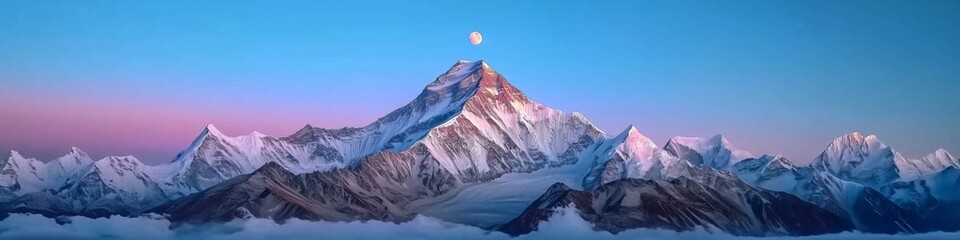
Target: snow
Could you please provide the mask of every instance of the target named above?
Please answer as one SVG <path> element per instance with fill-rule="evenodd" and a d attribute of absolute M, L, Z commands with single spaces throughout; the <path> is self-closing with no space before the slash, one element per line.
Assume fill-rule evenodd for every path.
<path fill-rule="evenodd" d="M 144 165 L 132 156 L 110 157 L 94 161 L 76 147 L 70 153 L 46 164 L 13 151 L 4 163 L 0 187 L 20 186 L 18 194 L 59 188 L 68 182 L 81 180 L 91 173 L 98 173 L 104 185 L 117 192 L 100 199 L 118 197 L 126 200 L 148 202 L 183 196 L 241 174 L 249 173 L 269 162 L 275 162 L 295 173 L 323 171 L 355 165 L 367 156 L 383 151 L 403 152 L 419 145 L 424 146 L 440 167 L 451 173 L 463 185 L 439 197 L 417 200 L 408 207 L 416 212 L 454 222 L 477 226 L 492 227 L 514 218 L 556 181 L 575 188 L 591 187 L 583 179 L 616 180 L 603 175 L 607 169 L 617 169 L 611 159 L 622 159 L 622 173 L 615 178 L 671 178 L 685 174 L 691 163 L 661 148 L 631 125 L 617 136 L 609 138 L 579 113 L 568 114 L 529 100 L 506 82 L 483 61 L 461 61 L 426 87 L 416 99 L 365 127 L 331 130 L 308 127 L 303 130 L 316 135 L 305 144 L 256 132 L 239 136 L 227 136 L 212 124 L 206 126 L 195 140 L 169 164 L 154 166 Z M 948 184 L 948 180 L 956 180 L 958 160 L 942 149 L 919 159 L 906 159 L 874 137 L 853 133 L 836 139 L 812 165 L 827 171 L 831 175 L 811 175 L 827 179 L 822 187 L 832 198 L 854 199 L 864 185 L 876 186 L 898 179 L 929 179 L 935 195 L 949 199 L 960 199 L 955 186 Z M 797 168 L 781 157 L 764 155 L 759 169 L 737 173 L 746 182 L 768 189 L 789 192 L 807 199 L 817 193 L 801 191 Z M 705 166 L 726 170 L 754 157 L 748 152 L 736 149 L 721 134 L 710 138 L 674 137 L 667 143 L 688 148 L 700 155 Z M 583 137 L 596 140 L 571 162 L 561 156 Z M 195 168 L 193 160 L 211 167 L 199 180 L 184 177 L 202 170 Z M 905 198 L 907 193 L 897 193 L 896 198 Z"/>
<path fill-rule="evenodd" d="M 888 146 L 884 144 L 873 134 L 865 137 L 858 132 L 854 132 L 840 137 L 833 141 L 821 155 L 810 164 L 825 170 L 842 179 L 870 186 L 877 186 L 891 182 L 900 178 L 898 166 L 905 161 Z"/>
<path fill-rule="evenodd" d="M 960 167 L 960 162 L 944 150 L 940 149 L 919 159 L 908 159 L 880 141 L 875 135 L 869 135 L 865 137 L 859 132 L 855 132 L 840 137 L 833 141 L 821 155 L 811 163 L 811 165 L 828 171 L 839 178 L 873 187 L 878 187 L 882 185 L 896 181 L 910 181 L 926 175 L 934 174 L 950 167 Z"/>
<path fill-rule="evenodd" d="M 676 144 L 691 149 L 700 155 L 703 162 L 702 164 L 715 169 L 723 170 L 728 168 L 738 162 L 742 160 L 755 157 L 750 153 L 743 150 L 737 149 L 723 136 L 718 134 L 710 138 L 690 137 L 679 136 L 672 138 L 668 141 L 667 145 Z"/>
<path fill-rule="evenodd" d="M 509 173 L 491 181 L 466 184 L 450 192 L 435 198 L 419 200 L 411 203 L 408 207 L 416 212 L 447 221 L 486 228 L 490 228 L 507 222 L 519 215 L 532 202 L 542 195 L 545 190 L 555 183 L 560 182 L 569 186 L 574 189 L 581 190 L 581 180 L 592 165 L 592 155 L 588 154 L 581 157 L 575 164 L 554 168 L 548 168 L 528 173 Z"/>

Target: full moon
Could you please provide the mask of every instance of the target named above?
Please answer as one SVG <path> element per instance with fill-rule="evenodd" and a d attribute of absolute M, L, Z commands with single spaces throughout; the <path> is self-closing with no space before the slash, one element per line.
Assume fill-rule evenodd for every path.
<path fill-rule="evenodd" d="M 479 45 L 482 41 L 482 36 L 479 32 L 473 31 L 475 32 L 470 33 L 469 38 L 470 42 L 474 45 Z"/>

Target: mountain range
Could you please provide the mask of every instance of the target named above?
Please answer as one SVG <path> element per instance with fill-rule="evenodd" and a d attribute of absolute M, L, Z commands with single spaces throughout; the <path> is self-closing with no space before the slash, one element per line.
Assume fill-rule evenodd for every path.
<path fill-rule="evenodd" d="M 375 221 L 405 222 L 422 215 L 516 235 L 536 231 L 539 224 L 555 214 L 572 208 L 597 230 L 616 232 L 637 228 L 661 228 L 681 231 L 703 228 L 750 236 L 812 235 L 856 230 L 877 233 L 907 233 L 960 230 L 960 161 L 942 149 L 918 159 L 907 159 L 872 135 L 849 133 L 834 140 L 811 164 L 799 165 L 779 155 L 755 155 L 736 148 L 724 136 L 671 138 L 662 148 L 631 126 L 616 134 L 605 133 L 579 113 L 564 113 L 529 99 L 484 61 L 459 61 L 431 83 L 412 101 L 364 127 L 329 129 L 308 126 L 286 137 L 274 137 L 255 132 L 244 136 L 228 137 L 211 124 L 167 165 L 145 165 L 133 156 L 111 156 L 95 161 L 77 147 L 64 156 L 45 163 L 13 152 L 0 166 L 0 212 L 41 214 L 50 217 L 77 215 L 95 217 L 157 213 L 179 223 L 207 223 L 249 218 L 268 218 L 280 221 L 292 218 L 322 221 Z"/>

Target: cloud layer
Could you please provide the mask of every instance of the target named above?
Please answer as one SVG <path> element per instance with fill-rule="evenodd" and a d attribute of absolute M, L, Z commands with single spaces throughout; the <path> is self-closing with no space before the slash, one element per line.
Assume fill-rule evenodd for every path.
<path fill-rule="evenodd" d="M 446 222 L 428 217 L 420 216 L 409 222 L 398 224 L 374 221 L 345 223 L 341 222 L 317 222 L 294 220 L 279 224 L 271 220 L 259 219 L 239 220 L 223 224 L 182 226 L 172 229 L 169 221 L 157 216 L 149 216 L 129 218 L 121 217 L 94 219 L 79 217 L 68 218 L 66 224 L 58 224 L 56 220 L 38 215 L 14 214 L 0 222 L 0 239 L 136 239 L 140 240 L 193 239 L 346 239 L 354 240 L 373 239 L 503 239 L 526 240 L 553 239 L 778 239 L 811 239 L 822 240 L 879 239 L 960 239 L 960 233 L 930 233 L 910 235 L 880 235 L 857 233 L 853 232 L 809 237 L 775 237 L 771 238 L 739 237 L 703 230 L 686 232 L 652 229 L 640 229 L 627 231 L 617 234 L 592 230 L 591 225 L 580 218 L 570 210 L 540 225 L 540 231 L 514 238 L 499 232 L 492 232 L 469 226 Z"/>

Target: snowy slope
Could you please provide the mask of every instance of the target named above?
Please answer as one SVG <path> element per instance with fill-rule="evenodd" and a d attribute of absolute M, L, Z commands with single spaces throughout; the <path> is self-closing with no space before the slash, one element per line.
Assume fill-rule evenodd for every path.
<path fill-rule="evenodd" d="M 10 151 L 9 157 L 0 166 L 0 186 L 12 192 L 19 193 L 33 192 L 38 191 L 46 187 L 46 167 L 44 163 L 32 158 L 25 158 L 15 151 Z"/>
<path fill-rule="evenodd" d="M 745 159 L 731 167 L 731 172 L 747 183 L 761 188 L 790 193 L 804 200 L 852 221 L 860 231 L 889 233 L 902 232 L 916 232 L 926 229 L 919 216 L 898 207 L 875 190 L 861 184 L 840 179 L 826 171 L 809 166 L 796 166 L 787 159 L 780 156 L 773 156 L 765 155 L 758 158 Z"/>
<path fill-rule="evenodd" d="M 78 179 L 78 175 L 83 173 L 83 171 L 89 168 L 95 162 L 84 152 L 76 147 L 72 147 L 70 152 L 63 156 L 53 160 L 45 164 L 47 173 L 46 184 L 48 186 L 62 186 L 68 183 L 68 181 Z"/>
<path fill-rule="evenodd" d="M 314 188 L 289 187 L 309 201 L 319 201 L 323 204 L 311 204 L 314 213 L 301 216 L 311 219 L 340 219 L 344 215 L 356 220 L 404 221 L 419 212 L 446 220 L 488 227 L 502 223 L 517 215 L 540 192 L 528 190 L 539 185 L 542 189 L 557 181 L 579 182 L 592 161 L 577 161 L 587 149 L 595 146 L 604 134 L 578 113 L 567 114 L 531 101 L 485 63 L 461 61 L 431 84 L 413 101 L 364 128 L 329 130 L 308 127 L 289 137 L 280 139 L 292 145 L 307 146 L 327 146 L 331 153 L 341 154 L 348 167 L 322 171 L 301 173 L 297 176 Z M 239 183 L 224 182 L 190 197 L 174 201 L 154 210 L 172 214 L 181 219 L 207 219 L 211 216 L 199 215 L 190 210 L 224 196 L 221 191 L 229 189 L 228 195 L 246 195 L 247 186 L 268 186 L 248 181 Z M 211 214 L 224 217 L 234 210 L 250 213 L 258 217 L 291 217 L 253 210 L 223 209 Z M 239 206 L 271 204 L 275 202 L 236 202 Z M 216 141 L 208 140 L 210 146 L 227 145 L 219 136 Z M 276 196 L 285 202 L 290 203 L 289 196 Z M 229 153 L 222 147 L 212 153 Z M 489 211 L 492 205 L 500 206 L 497 211 Z"/>
<path fill-rule="evenodd" d="M 670 139 L 665 146 L 664 149 L 675 156 L 688 161 L 694 165 L 700 166 L 701 165 L 716 169 L 726 169 L 741 160 L 754 157 L 752 154 L 746 151 L 737 149 L 729 143 L 727 139 L 718 134 L 710 138 L 688 137 L 675 137 Z"/>
<path fill-rule="evenodd" d="M 857 132 L 839 137 L 834 141 L 810 164 L 818 169 L 825 170 L 842 179 L 870 186 L 879 186 L 891 182 L 900 178 L 898 166 L 904 165 L 906 161 L 890 147 L 881 142 L 875 135 L 864 136 Z"/>
<path fill-rule="evenodd" d="M 934 174 L 950 167 L 960 167 L 960 162 L 944 150 L 940 149 L 920 159 L 907 159 L 891 147 L 884 144 L 874 135 L 864 136 L 856 132 L 839 137 L 833 141 L 822 154 L 810 164 L 818 169 L 825 170 L 842 179 L 877 188 L 885 184 L 895 181 L 910 181 L 925 175 Z"/>
<path fill-rule="evenodd" d="M 901 180 L 914 180 L 926 175 L 935 174 L 950 167 L 960 168 L 960 161 L 945 150 L 941 148 L 919 159 L 906 159 L 902 164 L 898 165 L 900 170 Z M 899 158 L 903 158 L 901 155 Z"/>
<path fill-rule="evenodd" d="M 615 180 L 627 178 L 657 179 L 664 178 L 675 178 L 687 174 L 691 166 L 689 162 L 681 160 L 660 148 L 650 139 L 640 133 L 634 126 L 630 126 L 616 137 L 605 141 L 592 154 L 596 159 L 589 173 L 584 177 L 583 186 L 588 189 L 596 188 L 601 185 Z"/>

